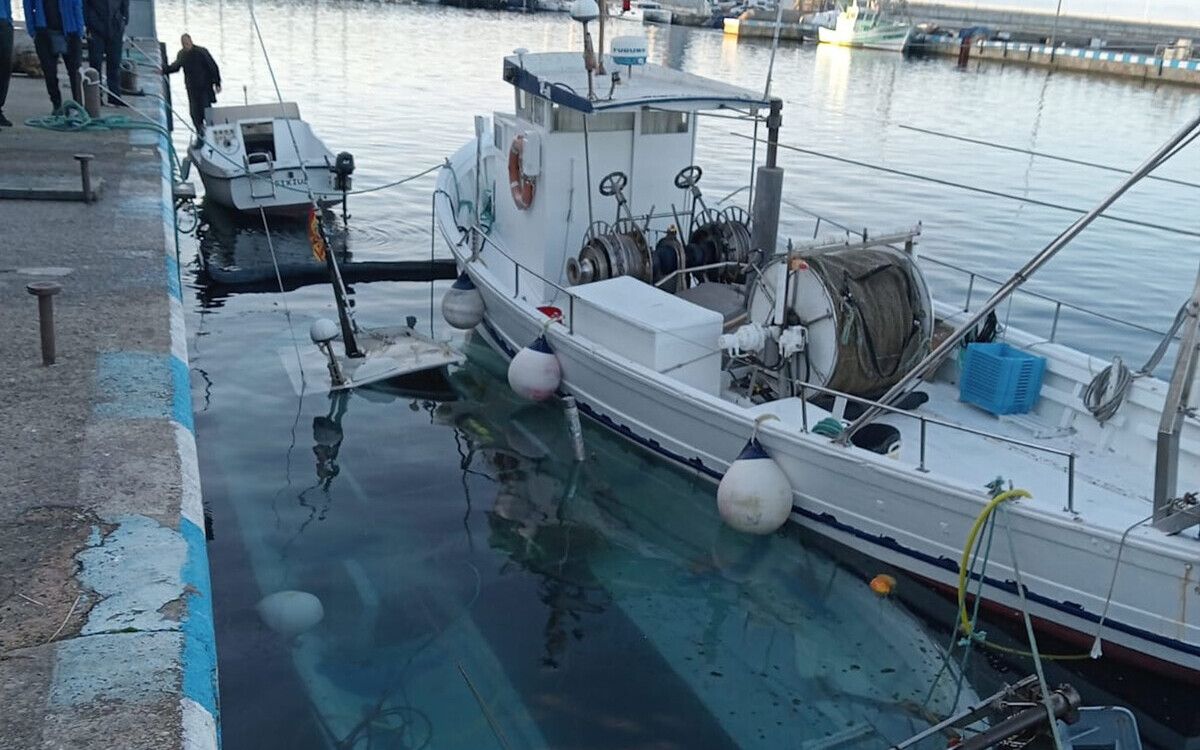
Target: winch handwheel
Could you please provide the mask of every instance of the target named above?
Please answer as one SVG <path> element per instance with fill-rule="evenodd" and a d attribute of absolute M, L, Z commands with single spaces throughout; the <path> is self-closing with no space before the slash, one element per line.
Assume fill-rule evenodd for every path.
<path fill-rule="evenodd" d="M 693 187 L 700 181 L 703 172 L 701 167 L 697 165 L 690 165 L 680 170 L 674 179 L 674 185 L 680 189 L 689 189 Z"/>
<path fill-rule="evenodd" d="M 615 195 L 622 191 L 628 183 L 628 178 L 623 172 L 615 171 L 602 178 L 598 187 L 600 194 L 606 197 L 610 197 Z"/>

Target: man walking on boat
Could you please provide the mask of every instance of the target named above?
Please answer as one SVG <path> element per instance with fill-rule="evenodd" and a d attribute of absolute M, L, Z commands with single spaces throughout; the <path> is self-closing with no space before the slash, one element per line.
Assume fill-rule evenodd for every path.
<path fill-rule="evenodd" d="M 190 114 L 198 140 L 203 140 L 205 108 L 216 102 L 216 94 L 221 92 L 221 83 L 219 67 L 206 48 L 194 44 L 189 34 L 183 34 L 181 38 L 181 49 L 174 62 L 166 67 L 164 72 L 168 74 L 183 70 L 189 104 Z"/>

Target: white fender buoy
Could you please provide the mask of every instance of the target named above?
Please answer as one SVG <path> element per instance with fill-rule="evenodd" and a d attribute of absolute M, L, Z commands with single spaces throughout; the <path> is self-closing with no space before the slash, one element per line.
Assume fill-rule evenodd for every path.
<path fill-rule="evenodd" d="M 290 640 L 316 626 L 324 618 L 324 610 L 319 598 L 310 593 L 296 590 L 284 590 L 269 595 L 260 600 L 256 606 L 258 614 L 268 628 Z"/>
<path fill-rule="evenodd" d="M 557 358 L 550 347 L 543 333 L 529 345 L 521 349 L 511 361 L 508 370 L 508 381 L 513 391 L 524 398 L 536 401 L 543 401 L 554 395 L 561 381 L 561 368 Z"/>
<path fill-rule="evenodd" d="M 717 495 L 718 510 L 724 522 L 736 530 L 746 533 L 764 535 L 773 533 L 787 521 L 791 511 L 792 489 L 786 476 L 778 465 L 767 453 L 756 437 L 752 437 L 729 468 L 719 483 Z"/>
<path fill-rule="evenodd" d="M 481 323 L 484 317 L 484 302 L 481 294 L 466 272 L 463 271 L 442 298 L 442 314 L 447 323 L 456 329 L 465 330 L 473 329 Z"/>

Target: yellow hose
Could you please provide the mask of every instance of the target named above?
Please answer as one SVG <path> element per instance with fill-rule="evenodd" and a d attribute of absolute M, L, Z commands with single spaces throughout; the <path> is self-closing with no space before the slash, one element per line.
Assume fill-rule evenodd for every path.
<path fill-rule="evenodd" d="M 969 558 L 979 532 L 996 507 L 1002 502 L 1016 498 L 1031 498 L 1032 494 L 1023 489 L 1013 489 L 999 493 L 993 497 L 980 513 L 974 522 L 969 532 L 961 557 L 957 593 L 957 598 L 961 629 L 966 636 L 971 636 L 973 628 L 966 607 L 966 591 L 969 578 Z"/>
<path fill-rule="evenodd" d="M 967 611 L 966 602 L 967 585 L 969 580 L 969 565 L 971 553 L 979 533 L 994 510 L 1003 502 L 1018 498 L 1032 498 L 1032 494 L 1023 489 L 1012 489 L 998 494 L 990 500 L 977 517 L 970 530 L 961 557 L 957 593 L 960 629 L 967 638 L 993 649 L 1016 655 L 1033 656 L 1033 652 L 1008 647 L 979 638 L 974 638 L 974 628 Z M 1092 658 L 1090 654 L 1040 654 L 1041 658 L 1049 660 L 1071 660 Z"/>

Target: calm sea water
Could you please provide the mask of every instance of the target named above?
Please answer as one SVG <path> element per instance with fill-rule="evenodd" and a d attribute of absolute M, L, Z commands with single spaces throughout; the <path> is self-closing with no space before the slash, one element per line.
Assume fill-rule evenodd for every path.
<path fill-rule="evenodd" d="M 665 467 L 589 426 L 587 464 L 573 469 L 558 412 L 516 403 L 506 390 L 501 364 L 479 349 L 452 382 L 331 397 L 294 393 L 282 367 L 313 318 L 331 313 L 329 290 L 312 286 L 285 294 L 230 294 L 194 285 L 189 328 L 204 494 L 210 512 L 225 748 L 539 747 L 782 747 L 834 735 L 894 742 L 953 701 L 955 686 L 944 677 L 930 694 L 953 611 L 913 582 L 901 580 L 897 598 L 877 600 L 863 582 L 874 566 L 795 533 L 753 544 L 725 533 L 714 513 L 714 487 Z M 783 143 L 1066 206 L 1086 207 L 1117 183 L 1119 175 L 917 133 L 909 125 L 1130 168 L 1200 105 L 1193 90 L 996 66 L 957 71 L 947 60 L 908 60 L 880 53 L 784 46 L 776 58 L 773 92 L 785 99 Z M 280 89 L 333 148 L 356 154 L 356 187 L 380 184 L 436 164 L 470 136 L 472 115 L 511 107 L 511 92 L 500 80 L 500 57 L 518 46 L 540 51 L 579 46 L 579 35 L 564 16 L 503 14 L 375 3 L 256 3 L 255 8 Z M 988 274 L 1007 275 L 1074 219 L 1074 214 L 908 179 L 784 150 L 787 198 L 810 212 L 875 233 L 922 223 L 921 253 Z M 1191 286 L 1200 257 L 1194 238 L 1101 220 L 1033 281 L 1032 288 L 1140 325 L 1164 328 Z M 245 4 L 164 0 L 157 8 L 160 37 L 189 32 L 222 64 L 225 103 L 274 99 L 274 88 Z M 430 181 L 353 198 L 345 248 L 356 261 L 428 258 Z M 1132 701 L 1155 744 L 1180 748 L 1200 731 L 1184 692 L 1097 664 L 1051 676 L 1079 683 L 1092 701 Z M 771 49 L 702 30 L 647 28 L 653 60 L 756 88 L 763 86 Z M 184 243 L 189 259 L 202 252 L 225 267 L 268 268 L 270 246 L 287 263 L 308 256 L 300 228 L 279 226 L 270 233 L 210 211 L 201 242 Z M 708 195 L 723 196 L 748 180 L 747 146 L 724 120 L 705 121 L 699 157 Z M 1113 209 L 1122 216 L 1200 232 L 1195 188 L 1147 181 Z M 428 326 L 431 292 L 427 284 L 372 283 L 353 288 L 361 323 L 394 324 L 411 315 Z M 1155 339 L 1067 311 L 1058 335 L 1083 348 L 1140 362 Z M 281 589 L 318 596 L 324 619 L 301 635 L 282 635 L 266 626 L 255 605 Z M 975 658 L 964 690 L 982 692 L 1030 667 Z M 1028 300 L 1003 311 L 1013 324 L 1048 330 L 1053 306 Z M 784 218 L 784 233 L 800 241 L 814 234 L 813 216 L 794 209 Z M 964 295 L 966 278 L 942 271 L 930 276 L 939 296 Z M 1174 179 L 1195 179 L 1200 158 L 1193 150 L 1162 170 Z M 435 318 L 437 336 L 452 334 Z"/>

